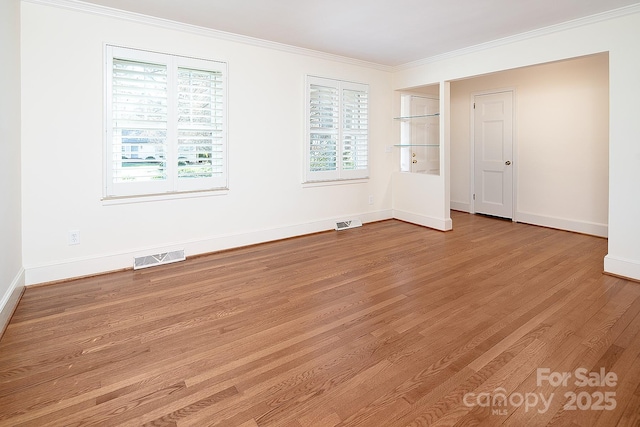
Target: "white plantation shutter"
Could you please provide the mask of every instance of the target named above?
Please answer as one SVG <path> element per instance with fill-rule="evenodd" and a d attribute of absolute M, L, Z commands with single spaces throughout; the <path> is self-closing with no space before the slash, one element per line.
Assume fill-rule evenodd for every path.
<path fill-rule="evenodd" d="M 110 178 L 112 192 L 117 192 L 123 195 L 160 192 L 167 186 L 168 122 L 168 68 L 162 56 L 146 53 L 134 59 L 112 58 L 109 71 L 111 84 L 108 92 L 107 119 L 111 124 L 110 129 L 107 174 Z"/>
<path fill-rule="evenodd" d="M 330 86 L 331 82 L 317 81 L 309 83 L 309 130 L 308 167 L 308 178 L 315 180 L 338 179 L 339 121 L 339 94 L 337 86 Z"/>
<path fill-rule="evenodd" d="M 226 64 L 117 47 L 107 46 L 106 123 L 106 197 L 143 195 L 226 188 Z"/>
<path fill-rule="evenodd" d="M 368 92 L 360 85 L 347 83 L 343 83 L 342 94 L 342 178 L 360 178 L 368 176 Z"/>
<path fill-rule="evenodd" d="M 344 82 L 330 79 L 307 76 L 307 145 L 305 150 L 306 156 L 306 181 L 324 181 L 346 179 L 364 178 L 368 176 L 368 89 L 366 85 Z"/>
<path fill-rule="evenodd" d="M 184 58 L 180 60 L 177 72 L 177 129 L 178 189 L 186 191 L 209 187 L 213 188 L 226 186 L 226 113 L 226 93 L 224 68 L 209 65 L 208 69 L 203 69 L 202 64 Z"/>

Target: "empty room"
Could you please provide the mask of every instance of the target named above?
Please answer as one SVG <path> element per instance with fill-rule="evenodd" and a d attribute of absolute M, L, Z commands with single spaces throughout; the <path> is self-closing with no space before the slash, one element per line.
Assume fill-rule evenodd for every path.
<path fill-rule="evenodd" d="M 640 2 L 629 0 L 572 1 L 352 2 L 241 1 L 3 0 L 0 4 L 0 136 L 4 153 L 0 160 L 0 426 L 324 426 L 519 425 L 632 426 L 640 424 L 640 243 Z"/>

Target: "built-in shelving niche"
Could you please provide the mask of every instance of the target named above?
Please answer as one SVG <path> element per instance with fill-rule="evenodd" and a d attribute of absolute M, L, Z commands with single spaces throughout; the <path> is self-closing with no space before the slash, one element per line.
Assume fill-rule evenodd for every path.
<path fill-rule="evenodd" d="M 429 87 L 423 93 L 418 91 L 400 94 L 400 115 L 393 119 L 400 122 L 400 139 L 394 146 L 398 147 L 400 152 L 400 172 L 440 175 L 440 141 L 439 134 L 440 122 L 438 84 L 435 88 Z"/>
<path fill-rule="evenodd" d="M 409 222 L 444 231 L 452 229 L 445 176 L 441 126 L 443 116 L 440 110 L 440 83 L 416 88 L 397 90 L 396 113 L 392 120 L 398 123 L 396 140 L 392 144 L 397 154 L 395 158 L 398 166 L 393 175 L 393 207 L 394 217 Z M 448 92 L 444 91 L 446 97 Z"/>

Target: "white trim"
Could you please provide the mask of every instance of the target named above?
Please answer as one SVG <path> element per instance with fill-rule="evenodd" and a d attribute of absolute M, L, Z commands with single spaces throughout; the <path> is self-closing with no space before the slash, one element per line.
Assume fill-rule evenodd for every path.
<path fill-rule="evenodd" d="M 10 321 L 10 318 L 20 299 L 25 283 L 25 269 L 21 267 L 17 274 L 0 301 L 0 336 Z"/>
<path fill-rule="evenodd" d="M 588 16 L 518 34 L 463 48 L 451 51 L 403 64 L 393 67 L 392 71 L 396 72 L 417 67 L 452 58 L 466 55 L 487 50 L 498 47 L 564 31 L 570 30 L 576 28 L 630 15 L 640 13 L 640 3 L 635 4 Z"/>
<path fill-rule="evenodd" d="M 322 59 L 389 72 L 394 70 L 393 66 L 386 65 L 328 53 L 247 36 L 203 27 L 170 20 L 122 10 L 75 0 L 22 0 L 23 2 L 56 7 L 69 10 L 114 18 L 131 22 L 184 32 L 207 37 L 259 47 Z"/>
<path fill-rule="evenodd" d="M 597 236 L 606 238 L 608 235 L 608 225 L 606 224 L 589 222 L 556 217 L 548 216 L 525 212 L 517 211 L 517 222 L 531 224 L 562 230 Z"/>
<path fill-rule="evenodd" d="M 607 254 L 604 259 L 604 272 L 636 280 L 640 280 L 640 262 L 633 260 L 622 258 Z"/>
<path fill-rule="evenodd" d="M 369 179 L 367 176 L 367 178 L 347 179 L 334 180 L 318 181 L 310 181 L 302 182 L 301 184 L 303 188 L 308 188 L 328 186 L 342 185 L 355 184 L 364 184 L 368 183 Z"/>
<path fill-rule="evenodd" d="M 250 245 L 335 229 L 336 222 L 341 221 L 345 218 L 360 218 L 363 223 L 379 221 L 393 218 L 391 209 L 371 212 L 346 214 L 309 223 L 292 224 L 280 227 L 217 235 L 203 238 L 168 243 L 161 246 L 143 247 L 115 253 L 109 253 L 56 261 L 25 267 L 25 282 L 27 286 L 36 284 L 92 275 L 113 271 L 132 268 L 133 257 L 176 250 L 184 249 L 187 257 Z"/>
<path fill-rule="evenodd" d="M 75 0 L 20 0 L 23 2 L 56 7 L 69 10 L 114 18 L 147 25 L 185 32 L 218 39 L 271 49 L 364 67 L 392 73 L 432 63 L 446 59 L 465 55 L 525 40 L 625 16 L 640 13 L 640 4 L 635 4 L 581 18 L 576 19 L 526 32 L 455 50 L 394 66 L 386 65 L 328 53 L 266 40 L 174 21 Z"/>
<path fill-rule="evenodd" d="M 114 197 L 105 197 L 101 198 L 101 201 L 104 206 L 124 204 L 128 204 L 150 202 L 170 200 L 192 198 L 209 197 L 220 196 L 229 194 L 229 188 L 214 190 L 184 191 L 185 192 L 175 192 L 163 194 L 153 194 L 136 196 Z"/>
<path fill-rule="evenodd" d="M 452 229 L 452 222 L 451 218 L 442 219 L 400 210 L 397 209 L 393 209 L 393 218 L 434 229 L 441 231 L 448 231 Z"/>
<path fill-rule="evenodd" d="M 469 184 L 469 213 L 475 214 L 475 98 L 476 94 L 471 92 L 470 97 L 469 111 L 470 116 L 469 137 L 469 154 L 470 158 Z"/>

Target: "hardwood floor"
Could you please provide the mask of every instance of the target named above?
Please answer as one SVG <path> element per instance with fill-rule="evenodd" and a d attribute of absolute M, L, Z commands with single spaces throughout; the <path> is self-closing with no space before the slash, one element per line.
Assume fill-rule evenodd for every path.
<path fill-rule="evenodd" d="M 640 422 L 640 284 L 601 274 L 608 241 L 593 237 L 453 212 L 454 231 L 444 233 L 393 220 L 339 232 L 328 232 L 194 258 L 181 263 L 137 271 L 128 271 L 27 289 L 0 343 L 0 426 L 138 426 L 357 426 L 488 425 L 638 426 Z M 603 369 L 608 382 L 580 385 L 581 374 L 593 377 Z M 558 379 L 563 372 L 571 375 L 564 386 Z"/>

